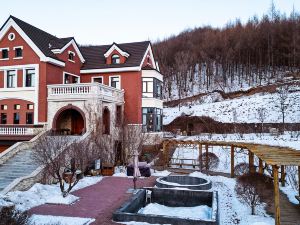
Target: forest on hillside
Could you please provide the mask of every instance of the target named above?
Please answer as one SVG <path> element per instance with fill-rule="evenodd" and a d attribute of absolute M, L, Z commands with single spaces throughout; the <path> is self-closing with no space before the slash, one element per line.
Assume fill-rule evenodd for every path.
<path fill-rule="evenodd" d="M 288 75 L 299 76 L 300 62 L 300 14 L 294 9 L 290 15 L 281 14 L 272 3 L 269 11 L 261 18 L 255 16 L 249 19 L 247 23 L 243 24 L 238 19 L 234 22 L 228 23 L 225 27 L 221 28 L 204 27 L 187 30 L 176 36 L 172 36 L 164 40 L 155 42 L 153 46 L 155 55 L 158 60 L 161 72 L 164 76 L 165 92 L 165 99 L 169 100 L 194 95 L 200 93 L 216 90 L 221 90 L 227 92 L 275 82 Z"/>

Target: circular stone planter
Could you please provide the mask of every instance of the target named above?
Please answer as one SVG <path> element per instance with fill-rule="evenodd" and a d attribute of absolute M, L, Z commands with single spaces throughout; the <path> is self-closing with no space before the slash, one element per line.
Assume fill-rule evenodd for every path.
<path fill-rule="evenodd" d="M 195 190 L 207 190 L 211 189 L 212 183 L 211 185 L 211 181 L 201 178 L 196 177 L 184 176 L 177 175 L 175 176 L 171 176 L 161 177 L 156 179 L 156 186 L 160 188 L 185 188 Z"/>

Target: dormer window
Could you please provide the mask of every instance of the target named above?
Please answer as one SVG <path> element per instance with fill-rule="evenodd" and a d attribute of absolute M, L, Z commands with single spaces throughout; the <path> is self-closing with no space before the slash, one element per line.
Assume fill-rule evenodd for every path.
<path fill-rule="evenodd" d="M 68 53 L 68 60 L 72 62 L 74 62 L 75 57 L 75 53 L 70 51 Z"/>
<path fill-rule="evenodd" d="M 116 54 L 112 56 L 112 61 L 111 59 L 112 63 L 113 64 L 120 64 L 120 56 Z"/>

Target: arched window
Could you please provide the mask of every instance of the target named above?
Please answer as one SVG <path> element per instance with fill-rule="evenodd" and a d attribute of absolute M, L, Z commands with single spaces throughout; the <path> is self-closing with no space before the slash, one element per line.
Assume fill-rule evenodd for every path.
<path fill-rule="evenodd" d="M 111 62 L 112 60 L 112 64 L 120 64 L 120 56 L 116 54 L 114 54 L 113 56 L 112 54 L 111 60 L 112 58 Z"/>
<path fill-rule="evenodd" d="M 103 134 L 108 134 L 109 136 L 110 132 L 110 112 L 108 108 L 104 108 L 103 113 Z"/>

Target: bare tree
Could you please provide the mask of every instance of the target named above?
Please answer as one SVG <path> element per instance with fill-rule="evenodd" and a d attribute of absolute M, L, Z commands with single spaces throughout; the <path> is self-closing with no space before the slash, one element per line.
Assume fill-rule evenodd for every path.
<path fill-rule="evenodd" d="M 276 106 L 279 110 L 281 114 L 282 118 L 282 128 L 281 132 L 284 133 L 285 129 L 285 122 L 286 114 L 291 102 L 290 103 L 289 92 L 289 85 L 283 85 L 277 88 L 277 104 Z"/>
<path fill-rule="evenodd" d="M 44 174 L 51 177 L 59 182 L 60 188 L 64 198 L 65 198 L 72 189 L 78 182 L 81 177 L 78 174 L 78 170 L 76 166 L 76 158 L 72 158 L 70 152 L 70 146 L 73 145 L 72 149 L 80 146 L 75 143 L 69 138 L 65 136 L 59 136 L 45 135 L 38 139 L 36 144 L 33 148 L 32 153 L 33 160 L 39 164 L 39 165 L 44 166 Z M 85 151 L 85 149 L 79 149 L 78 147 L 77 152 L 81 151 Z M 68 187 L 65 186 L 65 180 L 68 184 Z"/>
<path fill-rule="evenodd" d="M 149 136 L 147 133 L 143 132 L 143 128 L 142 125 L 132 124 L 124 124 L 122 130 L 122 134 L 123 151 L 123 155 L 124 163 L 128 164 L 132 158 L 135 151 L 137 151 L 140 155 L 142 151 L 142 147 L 145 143 Z"/>
<path fill-rule="evenodd" d="M 235 187 L 235 191 L 241 201 L 245 203 L 251 207 L 251 214 L 255 216 L 255 208 L 264 200 L 266 201 L 270 199 L 273 194 L 273 183 L 271 179 L 264 175 L 257 173 L 249 173 L 241 176 L 237 178 L 237 182 Z"/>
<path fill-rule="evenodd" d="M 263 107 L 261 107 L 257 109 L 257 117 L 258 119 L 261 124 L 261 128 L 260 132 L 261 136 L 264 130 L 264 124 L 266 117 L 267 114 L 265 113 L 267 112 L 265 108 Z"/>

